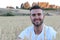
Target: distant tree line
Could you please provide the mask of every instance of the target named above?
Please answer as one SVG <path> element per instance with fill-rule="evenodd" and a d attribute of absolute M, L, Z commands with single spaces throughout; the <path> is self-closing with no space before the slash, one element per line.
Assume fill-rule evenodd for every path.
<path fill-rule="evenodd" d="M 36 2 L 38 3 L 34 2 L 33 1 L 32 6 L 37 5 L 44 9 L 45 10 L 52 10 L 59 9 L 60 7 L 55 5 L 49 5 L 49 3 L 47 2 Z M 23 3 L 19 6 L 21 7 L 16 6 L 16 9 L 30 9 L 31 7 L 29 3 L 30 2 L 27 2 Z M 8 6 L 6 7 L 9 8 L 14 9 L 14 7 Z"/>

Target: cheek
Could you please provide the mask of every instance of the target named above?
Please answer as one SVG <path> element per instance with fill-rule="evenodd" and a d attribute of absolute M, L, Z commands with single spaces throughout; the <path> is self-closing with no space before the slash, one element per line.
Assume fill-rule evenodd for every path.
<path fill-rule="evenodd" d="M 33 20 L 34 20 L 34 17 L 30 16 L 30 19 Z"/>
<path fill-rule="evenodd" d="M 41 16 L 38 17 L 43 18 L 42 14 Z"/>
<path fill-rule="evenodd" d="M 43 19 L 43 16 L 38 17 L 41 19 Z"/>

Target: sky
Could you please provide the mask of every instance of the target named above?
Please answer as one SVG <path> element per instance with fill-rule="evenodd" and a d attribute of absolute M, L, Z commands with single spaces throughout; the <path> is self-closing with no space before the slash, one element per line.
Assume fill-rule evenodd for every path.
<path fill-rule="evenodd" d="M 59 6 L 60 6 L 60 0 L 0 0 L 0 8 L 6 8 L 6 6 L 10 6 L 14 7 L 18 6 L 19 8 L 21 4 L 27 2 L 28 1 L 31 6 L 33 2 L 49 2 L 49 4 L 53 4 Z"/>

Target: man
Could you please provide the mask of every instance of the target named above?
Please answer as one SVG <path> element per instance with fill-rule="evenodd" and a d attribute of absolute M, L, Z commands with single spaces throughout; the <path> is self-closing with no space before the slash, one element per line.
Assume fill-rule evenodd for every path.
<path fill-rule="evenodd" d="M 52 27 L 48 26 L 47 26 L 43 23 L 45 15 L 43 13 L 43 9 L 36 5 L 32 7 L 31 6 L 30 13 L 30 18 L 33 24 L 34 25 L 30 26 L 27 28 L 22 32 L 21 33 L 18 37 L 17 40 L 53 40 L 54 37 L 54 40 L 56 36 L 56 32 Z"/>

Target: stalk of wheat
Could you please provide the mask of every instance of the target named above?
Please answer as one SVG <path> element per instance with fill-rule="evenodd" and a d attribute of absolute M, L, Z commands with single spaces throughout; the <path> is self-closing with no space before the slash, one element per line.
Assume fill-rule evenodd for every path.
<path fill-rule="evenodd" d="M 54 40 L 60 40 L 60 32 L 57 32 L 56 37 L 56 39 Z"/>

